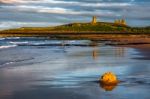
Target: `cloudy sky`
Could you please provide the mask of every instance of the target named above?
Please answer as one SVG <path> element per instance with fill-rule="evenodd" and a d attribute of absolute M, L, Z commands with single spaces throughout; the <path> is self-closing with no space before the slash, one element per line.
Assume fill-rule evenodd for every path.
<path fill-rule="evenodd" d="M 122 18 L 126 19 L 128 24 L 131 26 L 146 26 L 150 25 L 150 0 L 0 0 L 0 29 L 14 28 L 18 27 L 29 26 L 43 26 L 56 25 L 68 23 L 73 22 L 86 22 L 90 21 L 92 16 L 94 15 L 98 17 L 100 22 L 101 21 L 112 21 L 112 23 L 115 19 Z"/>

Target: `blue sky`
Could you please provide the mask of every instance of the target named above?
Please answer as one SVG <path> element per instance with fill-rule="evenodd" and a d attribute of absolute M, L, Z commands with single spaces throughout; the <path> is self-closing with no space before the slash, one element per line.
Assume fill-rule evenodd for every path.
<path fill-rule="evenodd" d="M 100 22 L 101 21 L 105 21 L 112 22 L 116 19 L 122 18 L 126 19 L 128 24 L 131 26 L 146 26 L 150 25 L 150 0 L 0 0 L 0 29 L 14 28 L 18 27 L 35 26 L 50 26 L 69 23 L 74 22 L 88 22 L 90 21 L 92 16 L 97 16 Z"/>

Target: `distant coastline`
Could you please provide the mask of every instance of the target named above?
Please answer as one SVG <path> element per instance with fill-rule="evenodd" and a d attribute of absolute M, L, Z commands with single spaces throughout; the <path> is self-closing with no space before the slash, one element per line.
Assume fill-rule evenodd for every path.
<path fill-rule="evenodd" d="M 60 33 L 80 33 L 78 34 L 83 33 L 150 33 L 150 26 L 144 27 L 132 27 L 128 26 L 125 19 L 118 19 L 113 21 L 115 22 L 97 22 L 97 17 L 95 16 L 94 15 L 91 22 L 84 23 L 78 22 L 76 22 L 67 24 L 51 27 L 25 27 L 13 29 L 11 29 L 0 31 L 1 34 L 6 33 L 17 33 L 15 34 L 19 33 L 22 34 L 28 33 L 32 34 L 37 33 L 57 33 L 55 34 Z"/>
<path fill-rule="evenodd" d="M 95 15 L 90 23 L 83 23 L 77 22 L 63 25 L 52 27 L 25 27 L 14 29 L 4 30 L 0 31 L 0 37 L 48 37 L 51 39 L 82 39 L 99 40 L 103 40 L 116 41 L 121 43 L 119 44 L 138 44 L 143 43 L 145 44 L 150 43 L 150 26 L 146 27 L 131 27 L 127 25 L 125 19 L 115 20 L 114 23 L 106 22 L 97 22 Z"/>

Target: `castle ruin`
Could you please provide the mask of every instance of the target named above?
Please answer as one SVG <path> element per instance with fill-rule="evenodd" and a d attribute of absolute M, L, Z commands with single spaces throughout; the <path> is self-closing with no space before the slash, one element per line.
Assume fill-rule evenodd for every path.
<path fill-rule="evenodd" d="M 97 17 L 95 16 L 93 16 L 92 21 L 91 23 L 94 24 L 98 23 L 97 22 Z"/>
<path fill-rule="evenodd" d="M 125 20 L 123 19 L 117 19 L 119 20 L 115 20 L 114 23 L 116 24 L 123 25 L 127 25 Z"/>

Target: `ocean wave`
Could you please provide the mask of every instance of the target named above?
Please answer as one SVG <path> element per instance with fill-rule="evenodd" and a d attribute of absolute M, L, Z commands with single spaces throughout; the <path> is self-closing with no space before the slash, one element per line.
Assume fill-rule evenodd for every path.
<path fill-rule="evenodd" d="M 61 45 L 70 46 L 87 46 L 92 44 L 88 41 L 89 42 L 85 41 L 74 41 L 76 40 L 68 41 L 58 41 L 50 40 L 46 40 L 44 41 L 26 41 L 22 42 L 24 41 L 19 42 L 15 42 L 17 41 L 13 42 L 12 41 L 9 43 L 14 44 L 15 44 L 19 46 L 63 46 Z"/>
<path fill-rule="evenodd" d="M 20 37 L 8 37 L 5 39 L 20 39 Z"/>
<path fill-rule="evenodd" d="M 62 42 L 60 41 L 56 41 L 42 40 L 42 41 L 38 39 L 25 39 L 24 37 L 24 39 L 9 41 L 9 44 L 13 44 L 21 46 L 38 46 L 42 45 L 55 44 L 59 44 Z"/>
<path fill-rule="evenodd" d="M 12 60 L 13 61 L 0 62 L 0 67 L 7 65 L 8 65 L 21 62 L 28 61 L 34 59 L 33 57 L 31 57 L 24 59 Z"/>
<path fill-rule="evenodd" d="M 26 44 L 30 43 L 26 41 L 22 42 L 14 42 L 12 41 L 8 43 L 12 44 L 16 44 L 14 45 L 22 44 Z"/>
<path fill-rule="evenodd" d="M 81 40 L 83 41 L 79 40 L 68 40 L 70 41 L 66 40 L 51 40 L 35 38 L 25 38 L 15 37 L 11 37 L 9 38 L 5 38 L 5 39 L 1 44 L 4 46 L 0 46 L 0 49 L 4 48 L 15 47 L 13 46 L 6 46 L 9 45 L 26 46 L 63 46 L 61 45 L 66 46 L 86 46 L 90 45 L 90 42 L 86 40 Z"/>
<path fill-rule="evenodd" d="M 16 45 L 3 45 L 5 46 L 0 46 L 0 49 L 4 49 L 14 47 L 18 46 Z"/>
<path fill-rule="evenodd" d="M 1 65 L 7 65 L 15 63 L 12 61 L 13 62 L 8 62 Z"/>
<path fill-rule="evenodd" d="M 0 38 L 0 42 L 2 40 L 5 40 L 5 38 Z"/>

